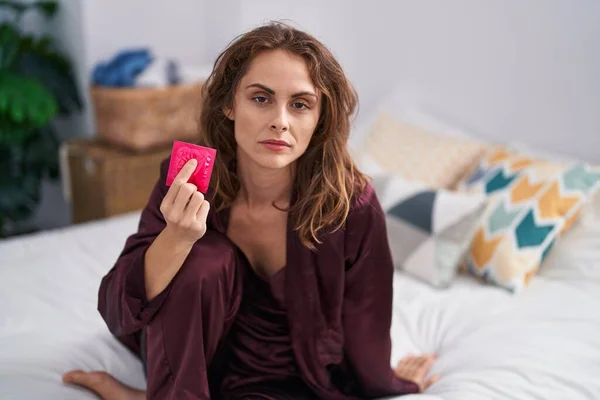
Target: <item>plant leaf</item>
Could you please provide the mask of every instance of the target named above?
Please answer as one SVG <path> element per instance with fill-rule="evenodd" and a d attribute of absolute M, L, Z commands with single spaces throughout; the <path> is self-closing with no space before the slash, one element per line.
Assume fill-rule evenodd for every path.
<path fill-rule="evenodd" d="M 9 8 L 16 12 L 21 13 L 26 10 L 29 6 L 29 4 L 24 3 L 17 1 L 4 0 L 0 0 L 0 7 Z"/>
<path fill-rule="evenodd" d="M 0 26 L 0 69 L 9 69 L 15 60 L 21 45 L 21 35 L 10 23 L 5 23 Z"/>
<path fill-rule="evenodd" d="M 53 179 L 57 179 L 59 175 L 58 160 L 59 156 L 58 151 L 59 143 L 51 124 L 30 133 L 25 142 L 16 145 L 0 143 L 0 194 L 0 236 L 2 232 L 3 221 L 11 221 L 15 222 L 31 217 L 36 211 L 41 200 L 41 181 L 46 175 Z"/>
<path fill-rule="evenodd" d="M 0 167 L 3 172 L 0 176 L 0 219 L 17 221 L 30 217 L 36 210 L 41 198 L 41 180 L 40 176 L 37 172 L 28 170 L 24 164 L 23 159 L 20 155 L 20 148 L 16 147 L 0 146 Z"/>
<path fill-rule="evenodd" d="M 16 70 L 23 74 L 37 78 L 53 93 L 58 105 L 58 111 L 62 116 L 82 109 L 83 104 L 69 60 L 53 49 L 51 38 L 47 36 L 37 39 L 31 36 L 26 36 L 21 40 L 20 52 L 19 56 L 15 64 Z"/>
<path fill-rule="evenodd" d="M 52 179 L 58 178 L 59 172 L 59 165 L 58 161 L 59 155 L 59 141 L 52 125 L 52 123 L 36 130 L 33 134 L 29 136 L 23 147 L 23 159 L 28 171 L 32 171 L 42 177 L 46 176 Z"/>
<path fill-rule="evenodd" d="M 38 1 L 30 3 L 25 3 L 21 1 L 7 0 L 0 0 L 0 7 L 10 8 L 11 9 L 19 14 L 21 14 L 25 11 L 32 8 L 37 9 L 43 14 L 48 17 L 52 17 L 56 12 L 58 8 L 58 5 L 56 1 Z"/>
<path fill-rule="evenodd" d="M 54 15 L 58 9 L 58 5 L 56 1 L 46 0 L 48 1 L 37 1 L 33 3 L 32 2 L 32 6 L 36 8 L 48 17 L 50 17 L 54 16 Z"/>
<path fill-rule="evenodd" d="M 58 106 L 51 92 L 35 79 L 10 73 L 2 73 L 0 70 L 0 118 L 4 118 L 18 124 L 23 124 L 38 128 L 47 125 L 52 118 L 57 114 Z"/>
<path fill-rule="evenodd" d="M 33 134 L 35 130 L 34 127 L 29 124 L 20 124 L 16 123 L 11 120 L 0 114 L 0 146 L 11 145 L 17 145 L 25 141 L 29 136 Z"/>

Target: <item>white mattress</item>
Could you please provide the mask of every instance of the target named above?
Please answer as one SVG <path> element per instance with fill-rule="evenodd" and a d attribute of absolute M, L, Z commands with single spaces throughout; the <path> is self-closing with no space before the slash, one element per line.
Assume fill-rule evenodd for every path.
<path fill-rule="evenodd" d="M 436 352 L 440 356 L 432 372 L 441 374 L 443 378 L 423 395 L 402 398 L 461 400 L 476 399 L 600 399 L 600 210 L 595 217 L 589 209 L 583 221 L 559 243 L 551 253 L 540 274 L 525 292 L 516 296 L 461 276 L 449 290 L 437 291 L 398 272 L 394 278 L 395 292 L 392 336 L 394 341 L 393 363 L 408 352 Z M 97 291 L 100 280 L 115 260 L 127 236 L 136 229 L 139 214 L 130 214 L 122 217 L 0 242 L 0 399 L 96 399 L 91 393 L 61 384 L 61 374 L 70 369 L 105 370 L 132 386 L 145 387 L 141 363 L 110 335 L 96 309 Z"/>

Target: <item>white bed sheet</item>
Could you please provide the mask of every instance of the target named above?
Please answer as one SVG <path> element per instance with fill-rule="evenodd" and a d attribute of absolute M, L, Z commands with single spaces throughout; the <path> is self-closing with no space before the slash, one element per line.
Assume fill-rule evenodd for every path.
<path fill-rule="evenodd" d="M 400 397 L 404 399 L 442 399 L 449 400 L 488 399 L 600 399 L 600 211 L 597 216 L 588 210 L 583 221 L 559 243 L 550 254 L 543 270 L 524 293 L 516 296 L 461 276 L 449 290 L 438 291 L 399 272 L 394 277 L 393 362 L 410 352 L 435 352 L 440 355 L 431 372 L 441 374 L 443 378 L 423 395 Z M 111 266 L 122 247 L 127 236 L 136 229 L 139 215 L 135 213 L 107 220 L 0 242 L 0 399 L 96 399 L 93 395 L 77 388 L 61 384 L 61 374 L 70 369 L 105 370 L 132 386 L 144 387 L 145 383 L 141 363 L 111 336 L 96 310 L 97 290 L 101 278 Z"/>

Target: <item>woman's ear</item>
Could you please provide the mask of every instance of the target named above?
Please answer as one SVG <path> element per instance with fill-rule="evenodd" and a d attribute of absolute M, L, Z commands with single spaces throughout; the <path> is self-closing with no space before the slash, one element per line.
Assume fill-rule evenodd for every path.
<path fill-rule="evenodd" d="M 228 106 L 224 106 L 223 108 L 223 112 L 226 117 L 232 121 L 234 121 L 234 112 L 232 108 Z"/>

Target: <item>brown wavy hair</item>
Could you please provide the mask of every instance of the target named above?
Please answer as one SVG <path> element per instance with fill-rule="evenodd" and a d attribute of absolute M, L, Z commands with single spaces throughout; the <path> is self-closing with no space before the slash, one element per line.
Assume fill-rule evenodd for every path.
<path fill-rule="evenodd" d="M 363 190 L 367 179 L 356 167 L 350 156 L 347 146 L 351 127 L 351 119 L 358 106 L 358 95 L 331 52 L 314 37 L 281 22 L 271 22 L 236 37 L 216 59 L 213 70 L 204 86 L 200 122 L 200 145 L 217 148 L 217 157 L 213 168 L 212 183 L 213 190 L 212 205 L 217 211 L 230 207 L 240 188 L 240 181 L 237 175 L 236 146 L 234 135 L 234 122 L 227 118 L 223 110 L 232 107 L 236 88 L 254 58 L 263 51 L 280 49 L 301 57 L 306 61 L 313 84 L 322 93 L 321 114 L 310 143 L 306 151 L 296 162 L 296 173 L 293 188 L 296 200 L 289 210 L 303 245 L 314 250 L 323 233 L 336 231 L 342 227 L 349 213 L 353 198 Z"/>

